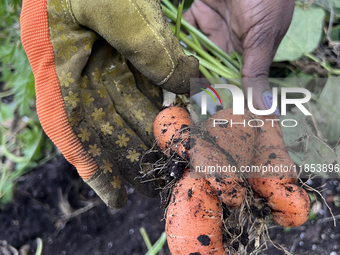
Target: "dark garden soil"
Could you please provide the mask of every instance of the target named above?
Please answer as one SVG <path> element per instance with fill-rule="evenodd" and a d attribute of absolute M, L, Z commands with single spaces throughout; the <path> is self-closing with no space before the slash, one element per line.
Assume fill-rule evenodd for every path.
<path fill-rule="evenodd" d="M 144 254 L 148 251 L 138 229 L 144 226 L 153 244 L 164 230 L 163 211 L 160 207 L 160 198 L 146 198 L 136 193 L 128 186 L 129 199 L 127 205 L 119 210 L 109 209 L 101 202 L 90 188 L 79 178 L 75 169 L 60 156 L 47 164 L 32 171 L 21 178 L 17 185 L 14 201 L 0 209 L 0 240 L 4 240 L 17 249 L 26 244 L 31 246 L 31 254 L 35 254 L 36 244 L 35 239 L 39 237 L 43 240 L 43 255 L 62 255 L 71 254 L 75 255 L 118 254 Z M 333 221 L 327 221 L 331 214 L 323 207 L 319 211 L 324 213 L 314 220 L 306 223 L 302 226 L 294 229 L 285 230 L 281 227 L 270 228 L 270 235 L 273 240 L 283 245 L 294 254 L 323 254 L 340 255 L 340 226 L 334 227 Z M 337 180 L 327 180 L 327 189 L 324 193 L 327 197 L 335 215 L 340 214 L 340 208 L 335 206 L 333 201 L 334 196 L 340 194 L 340 186 Z M 271 246 L 264 254 L 285 254 Z M 166 244 L 160 254 L 170 254 Z M 336 224 L 340 224 L 339 218 Z M 318 185 L 316 180 L 314 185 Z"/>

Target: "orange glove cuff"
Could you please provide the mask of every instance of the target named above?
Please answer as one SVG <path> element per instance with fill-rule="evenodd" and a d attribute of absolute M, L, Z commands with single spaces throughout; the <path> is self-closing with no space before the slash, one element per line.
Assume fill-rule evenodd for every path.
<path fill-rule="evenodd" d="M 46 12 L 47 0 L 33 1 L 24 0 L 20 22 L 22 31 L 21 36 L 23 46 L 26 52 L 35 77 L 35 85 L 37 101 L 36 104 L 37 110 L 41 124 L 45 132 L 56 145 L 68 161 L 76 167 L 80 175 L 84 180 L 88 180 L 96 171 L 98 167 L 89 153 L 85 150 L 77 137 L 74 133 L 70 125 L 65 111 L 65 107 L 56 70 L 52 45 L 50 41 L 47 11 Z"/>

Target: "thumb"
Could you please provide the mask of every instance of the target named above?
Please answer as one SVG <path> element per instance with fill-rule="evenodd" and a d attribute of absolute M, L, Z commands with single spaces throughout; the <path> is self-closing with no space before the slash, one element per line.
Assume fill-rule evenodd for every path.
<path fill-rule="evenodd" d="M 198 60 L 193 57 L 186 56 L 182 49 L 177 39 L 174 35 L 161 9 L 160 3 L 156 0 L 149 1 L 147 0 L 117 1 L 103 0 L 97 1 L 71 0 L 72 13 L 80 24 L 93 30 L 103 37 L 111 46 L 117 50 L 135 66 L 139 71 L 153 82 L 165 89 L 175 93 L 185 93 L 189 91 L 190 79 L 198 76 Z"/>

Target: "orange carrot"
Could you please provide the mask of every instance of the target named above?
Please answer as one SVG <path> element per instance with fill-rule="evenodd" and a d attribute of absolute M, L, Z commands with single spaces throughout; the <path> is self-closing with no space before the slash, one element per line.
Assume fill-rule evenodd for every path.
<path fill-rule="evenodd" d="M 208 133 L 213 139 L 219 148 L 226 156 L 224 159 L 216 160 L 220 166 L 233 166 L 237 167 L 237 171 L 239 171 L 240 167 L 249 165 L 254 154 L 254 148 L 256 143 L 257 129 L 247 125 L 248 121 L 252 119 L 247 111 L 245 115 L 232 115 L 232 109 L 227 109 L 219 111 L 209 118 L 205 124 L 206 129 Z M 245 196 L 245 189 L 243 186 L 243 182 L 239 179 L 237 174 L 229 171 L 220 178 L 216 178 L 214 182 L 211 182 L 212 187 L 216 190 L 225 204 L 231 208 L 238 208 L 241 204 Z M 212 164 L 207 162 L 206 164 Z M 245 123 L 244 125 L 240 123 Z"/>
<path fill-rule="evenodd" d="M 248 180 L 251 185 L 252 189 L 266 199 L 269 205 L 272 209 L 272 214 L 274 221 L 283 226 L 288 227 L 295 227 L 304 223 L 308 218 L 310 210 L 310 201 L 307 192 L 299 186 L 295 185 L 297 176 L 294 171 L 294 163 L 290 158 L 285 146 L 282 136 L 279 121 L 274 121 L 273 128 L 271 122 L 265 122 L 266 124 L 261 128 L 261 132 L 259 135 L 259 141 L 257 153 L 252 161 L 253 165 L 275 169 L 276 166 L 280 171 L 266 172 L 265 174 L 257 173 L 252 176 Z M 275 116 L 257 116 L 257 119 L 275 119 Z M 286 167 L 290 172 L 281 171 L 281 168 Z"/>
<path fill-rule="evenodd" d="M 241 204 L 244 199 L 245 195 L 245 190 L 241 181 L 238 177 L 237 173 L 229 172 L 231 173 L 226 173 L 227 177 L 221 173 L 217 173 L 213 174 L 203 173 L 208 175 L 202 176 L 200 177 L 206 177 L 210 185 L 220 198 L 229 208 L 238 208 Z M 191 150 L 191 160 L 190 162 L 194 169 L 197 169 L 202 166 L 212 166 L 228 164 L 233 164 L 230 160 L 224 153 L 211 143 L 201 138 L 197 138 L 193 137 L 194 143 Z"/>
<path fill-rule="evenodd" d="M 177 153 L 181 158 L 187 159 L 190 157 L 189 152 L 189 141 L 188 143 L 189 133 L 190 117 L 188 113 L 183 108 L 177 107 L 169 107 L 164 109 L 158 114 L 153 122 L 153 132 L 158 145 L 168 157 L 174 153 Z"/>
<path fill-rule="evenodd" d="M 190 174 L 189 169 L 186 169 L 181 179 L 177 182 L 173 191 L 167 211 L 166 228 L 167 240 L 171 255 L 196 254 L 206 255 L 211 254 L 222 255 L 226 254 L 223 244 L 222 221 L 222 211 L 220 203 L 214 191 L 210 187 L 206 180 L 200 178 L 198 179 L 190 178 Z"/>
<path fill-rule="evenodd" d="M 237 164 L 226 151 L 222 152 L 223 149 L 217 147 L 207 141 L 196 136 L 192 140 L 192 145 L 193 147 L 190 153 L 189 129 L 185 129 L 190 123 L 190 117 L 186 111 L 179 107 L 170 107 L 161 111 L 155 119 L 153 125 L 154 135 L 158 145 L 166 154 L 168 156 L 176 152 L 178 155 L 187 160 L 193 155 L 190 162 L 193 167 L 202 166 L 211 166 L 227 164 Z M 228 177 L 219 175 L 219 174 L 213 176 L 214 178 L 210 179 L 210 183 L 213 188 L 218 194 L 223 202 L 230 208 L 238 208 L 241 204 L 245 196 L 245 190 L 242 184 L 243 184 L 238 178 L 237 174 L 229 173 Z M 243 160 L 243 153 L 244 147 L 240 146 L 236 148 L 239 152 L 240 157 L 236 160 Z M 217 126 L 216 131 L 222 134 L 224 130 Z M 242 135 L 241 129 L 234 130 Z M 251 149 L 251 153 L 247 150 L 247 154 L 252 154 L 252 147 Z M 228 132 L 232 132 L 228 128 Z M 212 134 L 215 131 L 211 130 Z"/>
<path fill-rule="evenodd" d="M 208 119 L 205 126 L 210 136 L 214 139 L 216 143 L 223 152 L 227 155 L 231 162 L 239 168 L 242 166 L 249 166 L 254 154 L 254 149 L 256 145 L 257 141 L 257 128 L 252 127 L 247 124 L 251 119 L 250 112 L 246 112 L 245 115 L 233 115 L 232 109 L 226 109 L 217 112 Z M 217 124 L 220 122 L 217 120 L 227 120 L 229 123 L 221 124 Z"/>

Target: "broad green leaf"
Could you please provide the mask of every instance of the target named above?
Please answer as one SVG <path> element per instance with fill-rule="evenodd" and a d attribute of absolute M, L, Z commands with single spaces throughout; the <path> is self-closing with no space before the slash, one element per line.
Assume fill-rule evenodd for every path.
<path fill-rule="evenodd" d="M 293 119 L 297 121 L 298 125 L 292 128 L 288 127 L 282 127 L 283 137 L 291 158 L 297 165 L 303 164 L 303 163 L 309 166 L 312 164 L 330 164 L 335 161 L 340 162 L 340 158 L 334 150 L 326 144 L 316 137 L 314 135 L 315 133 L 313 125 L 310 122 L 295 106 L 293 112 L 281 117 L 281 121 L 284 119 Z M 323 172 L 319 173 L 315 172 L 313 173 L 327 178 L 327 174 Z"/>
<path fill-rule="evenodd" d="M 335 150 L 337 155 L 340 155 L 340 144 L 338 144 Z M 340 163 L 339 161 L 338 163 Z"/>
<path fill-rule="evenodd" d="M 318 108 L 314 111 L 316 116 L 315 116 L 319 124 L 319 129 L 322 133 L 324 137 L 322 138 L 327 139 L 327 143 L 334 143 L 340 141 L 340 102 L 339 98 L 340 92 L 340 77 L 329 77 L 325 86 L 318 100 Z"/>
<path fill-rule="evenodd" d="M 340 1 L 338 0 L 329 0 L 329 3 L 330 1 L 333 5 L 333 7 L 338 8 L 340 8 Z"/>
<path fill-rule="evenodd" d="M 325 16 L 324 10 L 318 7 L 311 7 L 308 9 L 303 9 L 300 7 L 296 6 L 294 12 L 292 22 L 287 32 L 280 45 L 274 58 L 274 61 L 293 61 L 298 59 L 305 53 L 309 53 L 315 50 L 318 45 L 321 38 L 322 32 L 323 21 Z"/>

